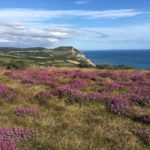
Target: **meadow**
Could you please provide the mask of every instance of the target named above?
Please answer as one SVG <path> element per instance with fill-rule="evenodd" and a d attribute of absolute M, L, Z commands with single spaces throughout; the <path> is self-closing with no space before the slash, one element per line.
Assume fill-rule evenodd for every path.
<path fill-rule="evenodd" d="M 0 68 L 0 149 L 5 150 L 87 150 L 150 150 L 150 71 L 126 70 L 108 70 L 90 69 L 68 68 L 49 68 L 43 67 L 41 68 L 30 68 L 14 70 L 7 70 L 3 68 Z"/>

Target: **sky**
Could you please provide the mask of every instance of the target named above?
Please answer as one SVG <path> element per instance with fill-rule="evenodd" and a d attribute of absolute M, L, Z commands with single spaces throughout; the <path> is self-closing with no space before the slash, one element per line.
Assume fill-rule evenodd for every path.
<path fill-rule="evenodd" d="M 97 50 L 120 49 L 150 49 L 150 0 L 0 0 L 0 47 L 44 47 L 51 48 L 59 46 L 73 46 L 81 50 Z"/>

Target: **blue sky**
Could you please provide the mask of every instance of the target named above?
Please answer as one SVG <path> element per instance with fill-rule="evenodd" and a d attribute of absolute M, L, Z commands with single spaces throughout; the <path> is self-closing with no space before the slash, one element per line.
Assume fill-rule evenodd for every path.
<path fill-rule="evenodd" d="M 70 45 L 82 50 L 124 49 L 150 49 L 150 0 L 10 0 L 1 0 L 0 5 L 0 46 L 30 47 L 38 46 L 51 47 L 61 46 L 66 45 L 70 46 Z"/>

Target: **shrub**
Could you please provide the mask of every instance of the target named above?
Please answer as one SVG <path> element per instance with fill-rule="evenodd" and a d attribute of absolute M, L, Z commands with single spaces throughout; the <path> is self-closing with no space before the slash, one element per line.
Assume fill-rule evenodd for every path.
<path fill-rule="evenodd" d="M 16 61 L 13 60 L 11 61 L 9 62 L 11 63 L 5 64 L 5 67 L 8 69 L 19 69 L 29 67 L 29 63 L 27 61 L 21 60 L 14 60 Z"/>
<path fill-rule="evenodd" d="M 35 134 L 36 133 L 34 129 L 16 128 L 0 128 L 0 149 L 3 150 L 18 150 L 19 146 L 19 145 L 21 142 L 21 140 L 25 139 L 29 139 L 27 140 L 34 138 Z"/>
<path fill-rule="evenodd" d="M 94 72 L 84 71 L 77 71 L 73 72 L 71 76 L 72 78 L 76 78 L 87 79 L 94 80 L 96 76 Z"/>
<path fill-rule="evenodd" d="M 150 114 L 145 114 L 140 116 L 139 115 L 139 119 L 143 122 L 146 123 L 150 123 Z"/>
<path fill-rule="evenodd" d="M 112 69 L 112 66 L 105 64 L 99 64 L 95 66 L 97 67 L 95 68 L 100 69 Z"/>
<path fill-rule="evenodd" d="M 137 93 L 139 94 L 134 93 L 132 94 L 127 94 L 126 97 L 128 101 L 132 104 L 138 105 L 141 106 L 150 106 L 150 96 L 145 96 L 141 94 Z"/>
<path fill-rule="evenodd" d="M 127 104 L 125 103 L 126 102 L 118 98 L 114 98 L 116 99 L 110 101 L 109 103 L 108 101 L 108 106 L 109 110 L 115 114 L 126 115 L 128 115 L 127 108 Z"/>
<path fill-rule="evenodd" d="M 115 65 L 111 66 L 114 68 L 112 69 L 123 69 L 127 70 L 132 69 L 137 69 L 134 67 L 128 66 L 121 64 L 123 65 Z"/>
<path fill-rule="evenodd" d="M 0 60 L 0 66 L 4 66 L 6 63 L 4 61 Z"/>
<path fill-rule="evenodd" d="M 83 68 L 92 68 L 94 67 L 90 64 L 83 61 L 84 62 L 81 61 L 79 65 L 78 66 L 78 67 Z"/>
<path fill-rule="evenodd" d="M 83 88 L 87 86 L 87 83 L 85 81 L 81 80 L 71 80 L 69 83 L 69 87 L 72 89 L 79 89 Z"/>
<path fill-rule="evenodd" d="M 51 92 L 47 91 L 42 91 L 38 93 L 36 97 L 37 97 L 39 104 L 42 105 L 49 106 L 48 98 L 49 100 L 52 96 Z"/>
<path fill-rule="evenodd" d="M 103 64 L 99 64 L 95 66 L 97 67 L 95 68 L 100 69 L 116 69 L 114 70 L 119 69 L 117 70 L 121 69 L 126 70 L 132 69 L 136 69 L 136 68 L 128 66 L 122 65 L 113 65 Z"/>
<path fill-rule="evenodd" d="M 10 102 L 15 98 L 16 98 L 16 93 L 13 89 L 9 87 L 4 84 L 0 84 L 0 102 L 4 103 L 7 102 L 5 103 Z"/>
<path fill-rule="evenodd" d="M 150 145 L 150 134 L 147 130 L 143 129 L 141 129 L 137 131 L 137 134 L 140 138 L 142 140 L 147 144 Z"/>
<path fill-rule="evenodd" d="M 39 116 L 39 112 L 34 108 L 30 107 L 26 108 L 18 108 L 15 110 L 15 114 L 18 116 L 26 115 L 33 116 Z"/>

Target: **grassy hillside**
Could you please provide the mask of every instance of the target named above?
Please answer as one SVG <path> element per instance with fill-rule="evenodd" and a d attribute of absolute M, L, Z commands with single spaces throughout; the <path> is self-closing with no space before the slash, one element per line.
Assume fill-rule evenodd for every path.
<path fill-rule="evenodd" d="M 21 60 L 28 61 L 31 65 L 50 66 L 71 66 L 69 67 L 77 66 L 82 63 L 91 65 L 87 59 L 85 58 L 84 58 L 83 54 L 74 48 L 72 47 L 60 47 L 53 49 L 48 49 L 40 47 L 30 48 L 7 48 L 3 47 L 5 48 L 0 48 L 0 65 L 2 65 L 10 62 L 16 60 L 16 61 Z"/>
<path fill-rule="evenodd" d="M 148 71 L 143 72 L 137 71 L 117 71 L 89 69 L 71 69 L 64 68 L 60 69 L 52 68 L 33 68 L 17 70 L 7 70 L 0 68 L 0 140 L 0 147 L 5 150 L 10 148 L 15 149 L 17 147 L 21 149 L 38 150 L 111 150 L 149 150 L 150 146 L 150 92 L 150 72 Z"/>

